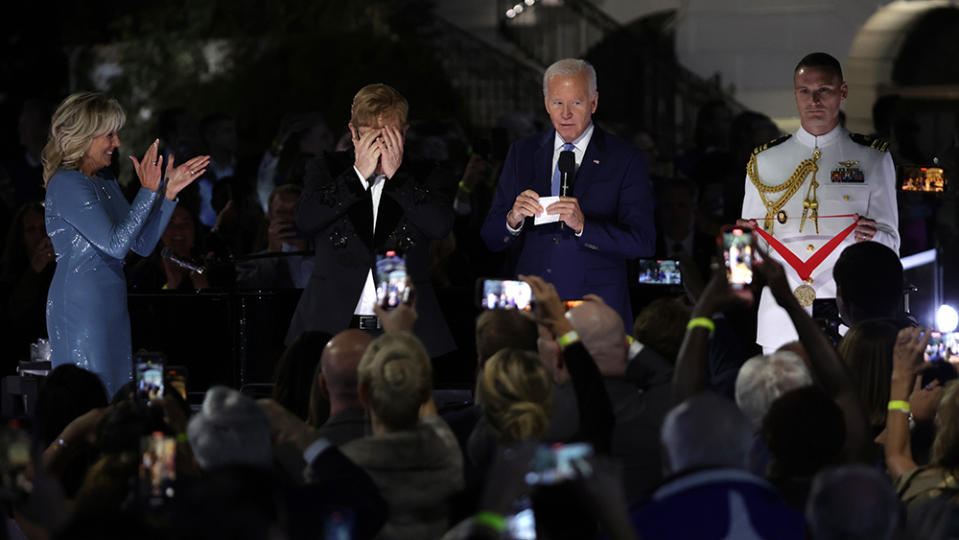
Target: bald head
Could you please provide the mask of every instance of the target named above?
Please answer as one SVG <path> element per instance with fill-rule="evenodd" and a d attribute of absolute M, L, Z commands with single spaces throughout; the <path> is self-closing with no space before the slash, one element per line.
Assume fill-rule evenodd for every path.
<path fill-rule="evenodd" d="M 358 402 L 357 389 L 357 369 L 363 355 L 372 339 L 370 335 L 358 329 L 348 329 L 337 334 L 329 341 L 323 351 L 320 362 L 320 377 L 331 403 L 331 409 L 337 408 L 338 402 Z"/>
<path fill-rule="evenodd" d="M 594 295 L 587 295 L 586 301 L 572 309 L 568 314 L 568 319 L 597 365 L 603 375 L 607 376 L 620 375 L 624 373 L 628 347 L 621 317 L 600 298 Z"/>

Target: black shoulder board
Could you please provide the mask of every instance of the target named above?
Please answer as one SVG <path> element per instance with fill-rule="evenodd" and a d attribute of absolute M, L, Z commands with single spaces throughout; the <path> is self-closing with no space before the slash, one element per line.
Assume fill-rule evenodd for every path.
<path fill-rule="evenodd" d="M 879 137 L 854 133 L 850 133 L 850 138 L 858 144 L 872 148 L 881 152 L 886 152 L 888 148 L 889 143 L 885 140 Z"/>
<path fill-rule="evenodd" d="M 784 142 L 789 139 L 792 135 L 785 135 L 769 142 L 756 147 L 753 151 L 754 155 L 773 147 L 774 147 Z"/>

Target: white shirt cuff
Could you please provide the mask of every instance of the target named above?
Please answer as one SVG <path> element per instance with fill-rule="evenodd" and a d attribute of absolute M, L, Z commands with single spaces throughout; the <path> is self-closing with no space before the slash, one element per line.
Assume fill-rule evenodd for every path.
<path fill-rule="evenodd" d="M 509 224 L 507 219 L 506 226 L 507 230 L 514 236 L 519 234 L 523 227 L 524 221 L 521 221 L 518 227 L 514 229 Z"/>
<path fill-rule="evenodd" d="M 574 233 L 576 237 L 581 237 L 585 228 L 585 222 L 583 226 L 583 227 L 578 233 Z"/>

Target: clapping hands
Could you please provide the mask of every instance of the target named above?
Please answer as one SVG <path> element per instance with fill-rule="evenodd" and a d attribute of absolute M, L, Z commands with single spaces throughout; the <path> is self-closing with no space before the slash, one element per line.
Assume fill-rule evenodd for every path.
<path fill-rule="evenodd" d="M 180 191 L 202 175 L 210 160 L 210 156 L 206 155 L 195 157 L 174 168 L 174 158 L 171 153 L 166 168 L 167 187 L 165 195 L 168 200 L 174 200 Z M 157 139 L 149 146 L 142 159 L 138 161 L 134 156 L 130 157 L 141 186 L 154 192 L 158 190 L 161 182 L 161 174 L 164 158 L 159 153 L 158 146 L 159 140 Z"/>

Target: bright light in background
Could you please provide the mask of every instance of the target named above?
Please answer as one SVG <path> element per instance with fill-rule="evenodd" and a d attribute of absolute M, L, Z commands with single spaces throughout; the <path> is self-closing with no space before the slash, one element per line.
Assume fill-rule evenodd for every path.
<path fill-rule="evenodd" d="M 939 331 L 943 333 L 953 332 L 959 325 L 959 313 L 957 313 L 956 309 L 949 305 L 944 304 L 937 309 L 936 318 L 936 324 Z"/>
<path fill-rule="evenodd" d="M 532 7 L 538 0 L 523 0 L 506 11 L 505 14 L 506 18 L 513 19 L 522 13 L 526 7 Z"/>

